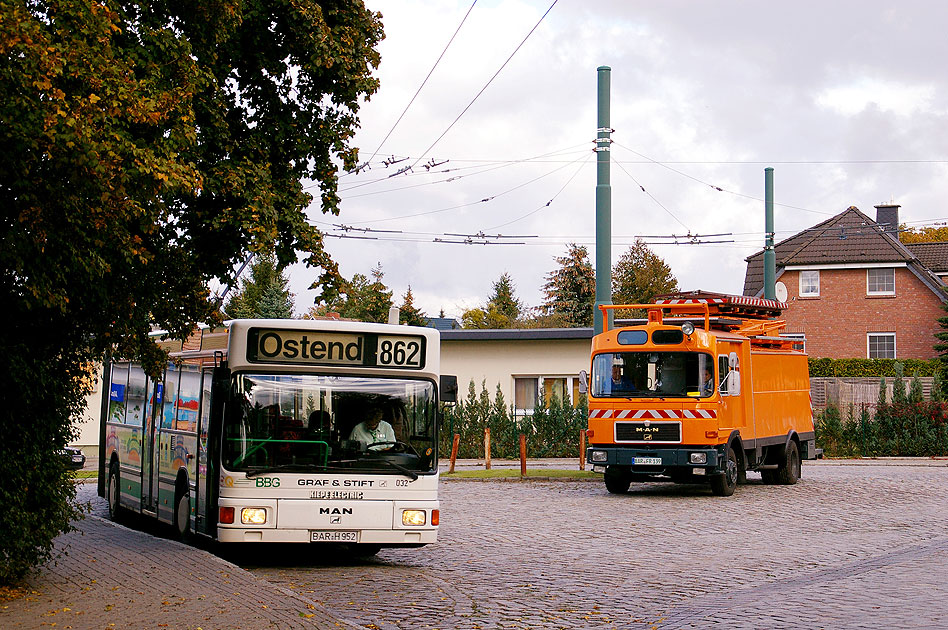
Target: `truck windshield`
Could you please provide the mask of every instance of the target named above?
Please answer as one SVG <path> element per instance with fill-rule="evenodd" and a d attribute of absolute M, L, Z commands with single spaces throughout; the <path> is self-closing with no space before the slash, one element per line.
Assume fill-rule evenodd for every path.
<path fill-rule="evenodd" d="M 367 377 L 284 374 L 237 374 L 233 379 L 230 396 L 226 405 L 223 431 L 222 464 L 228 470 L 260 473 L 278 470 L 308 472 L 378 472 L 388 474 L 402 474 L 406 471 L 429 472 L 436 470 L 436 395 L 434 383 L 424 380 L 371 378 Z"/>
<path fill-rule="evenodd" d="M 694 398 L 712 396 L 715 390 L 713 358 L 710 354 L 691 352 L 641 352 L 603 353 L 595 356 L 592 365 L 592 397 L 690 397 Z"/>

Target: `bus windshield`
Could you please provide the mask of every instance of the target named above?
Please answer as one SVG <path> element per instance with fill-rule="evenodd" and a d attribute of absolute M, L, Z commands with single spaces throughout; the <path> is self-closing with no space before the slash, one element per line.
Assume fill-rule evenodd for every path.
<path fill-rule="evenodd" d="M 234 375 L 223 427 L 222 465 L 225 469 L 259 474 L 277 470 L 308 472 L 348 472 L 359 471 L 390 474 L 429 472 L 436 470 L 436 397 L 434 383 L 426 380 L 295 374 L 241 374 Z"/>
<path fill-rule="evenodd" d="M 713 358 L 710 354 L 691 352 L 639 352 L 602 353 L 595 356 L 592 365 L 592 397 L 692 397 L 697 398 L 711 396 L 715 391 Z"/>

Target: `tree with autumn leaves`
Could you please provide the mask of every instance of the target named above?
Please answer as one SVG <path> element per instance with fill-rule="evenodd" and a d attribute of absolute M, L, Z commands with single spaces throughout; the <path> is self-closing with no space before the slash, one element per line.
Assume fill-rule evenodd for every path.
<path fill-rule="evenodd" d="M 333 297 L 340 275 L 305 213 L 312 200 L 302 181 L 313 180 L 321 212 L 338 214 L 337 168 L 355 168 L 358 156 L 351 140 L 358 125 L 359 102 L 377 91 L 378 42 L 383 38 L 380 17 L 357 2 L 336 3 L 227 0 L 212 3 L 40 0 L 0 3 L 0 202 L 6 212 L 0 226 L 1 291 L 7 323 L 0 331 L 2 372 L 7 380 L 0 396 L 0 460 L 11 463 L 0 491 L 0 503 L 13 515 L 0 542 L 0 581 L 10 581 L 49 556 L 52 539 L 78 515 L 72 485 L 56 453 L 70 438 L 70 417 L 82 410 L 90 370 L 106 353 L 139 357 L 153 373 L 165 360 L 147 335 L 156 327 L 183 339 L 198 322 L 219 322 L 221 306 L 207 287 L 215 281 L 227 284 L 248 253 L 273 252 L 280 268 L 297 260 L 297 251 L 314 271 L 314 287 Z"/>

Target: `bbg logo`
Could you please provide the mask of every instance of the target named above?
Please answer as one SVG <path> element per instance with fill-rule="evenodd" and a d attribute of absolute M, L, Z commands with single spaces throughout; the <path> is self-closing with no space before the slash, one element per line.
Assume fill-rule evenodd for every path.
<path fill-rule="evenodd" d="M 271 487 L 275 488 L 280 486 L 280 478 L 256 478 L 256 487 Z"/>

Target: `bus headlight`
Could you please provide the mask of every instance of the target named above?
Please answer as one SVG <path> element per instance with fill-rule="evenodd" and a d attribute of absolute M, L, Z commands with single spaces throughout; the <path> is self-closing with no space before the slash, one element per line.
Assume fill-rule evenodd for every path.
<path fill-rule="evenodd" d="M 402 524 L 406 526 L 424 526 L 427 521 L 425 510 L 403 510 L 402 515 Z"/>
<path fill-rule="evenodd" d="M 707 464 L 707 453 L 701 452 L 693 452 L 689 454 L 690 464 Z"/>
<path fill-rule="evenodd" d="M 265 524 L 267 519 L 265 508 L 243 508 L 241 511 L 241 524 L 260 525 Z"/>
<path fill-rule="evenodd" d="M 608 455 L 606 451 L 596 450 L 592 450 L 590 458 L 592 462 L 604 462 L 608 461 Z"/>

